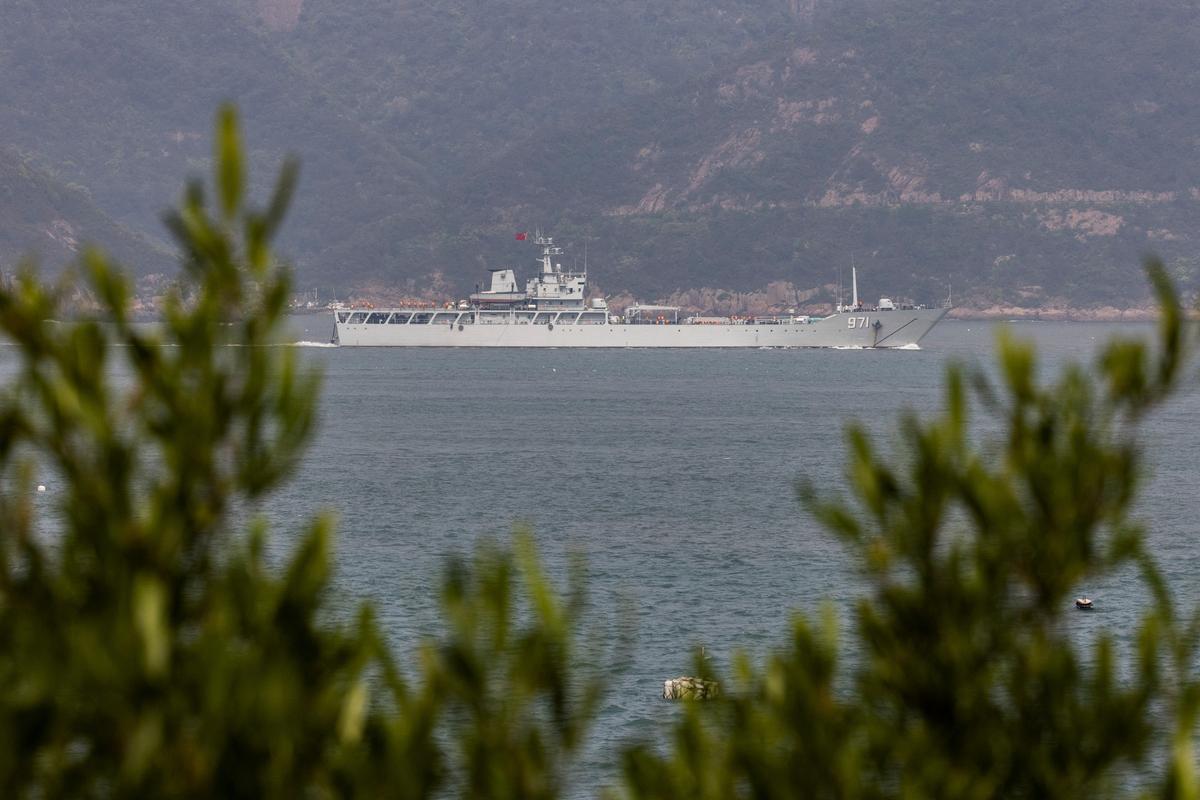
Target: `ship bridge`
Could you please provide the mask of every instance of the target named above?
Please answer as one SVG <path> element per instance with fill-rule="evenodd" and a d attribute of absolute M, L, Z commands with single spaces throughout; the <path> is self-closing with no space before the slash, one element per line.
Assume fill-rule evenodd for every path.
<path fill-rule="evenodd" d="M 554 244 L 552 237 L 545 236 L 538 234 L 534 242 L 542 247 L 542 253 L 538 261 L 540 268 L 539 274 L 527 281 L 526 293 L 530 303 L 539 310 L 572 309 L 582 309 L 585 304 L 586 280 L 586 270 L 581 272 L 564 271 L 561 264 L 555 259 L 563 254 L 562 248 Z"/>

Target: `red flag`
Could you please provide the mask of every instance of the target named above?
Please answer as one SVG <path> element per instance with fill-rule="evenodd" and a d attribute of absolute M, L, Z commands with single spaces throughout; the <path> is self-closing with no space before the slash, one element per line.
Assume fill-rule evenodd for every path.
<path fill-rule="evenodd" d="M 523 241 L 527 239 L 527 232 L 518 232 L 515 237 L 517 241 Z"/>

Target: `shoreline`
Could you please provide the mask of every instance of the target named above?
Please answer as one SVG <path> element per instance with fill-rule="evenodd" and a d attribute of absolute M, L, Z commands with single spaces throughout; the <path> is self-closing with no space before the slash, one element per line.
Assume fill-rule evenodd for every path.
<path fill-rule="evenodd" d="M 1004 320 L 1074 322 L 1112 322 L 1116 323 L 1139 322 L 1155 322 L 1161 315 L 1156 307 L 1119 308 L 1108 306 L 1084 308 L 1056 306 L 1033 308 L 994 305 L 984 308 L 964 306 L 952 308 L 945 318 L 958 320 L 987 321 Z"/>

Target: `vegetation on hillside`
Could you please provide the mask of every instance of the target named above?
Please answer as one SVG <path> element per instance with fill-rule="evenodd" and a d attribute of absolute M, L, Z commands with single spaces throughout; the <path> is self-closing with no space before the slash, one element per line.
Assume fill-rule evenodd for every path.
<path fill-rule="evenodd" d="M 404 676 L 367 606 L 352 619 L 330 618 L 329 521 L 313 520 L 294 553 L 275 567 L 265 557 L 266 524 L 245 516 L 256 500 L 286 479 L 312 432 L 318 383 L 286 348 L 267 347 L 283 318 L 290 280 L 270 254 L 296 175 L 287 166 L 264 212 L 246 206 L 244 159 L 231 109 L 220 115 L 211 195 L 195 183 L 168 224 L 180 248 L 185 273 L 159 328 L 130 324 L 128 281 L 103 253 L 84 258 L 86 281 L 111 314 L 111 323 L 49 324 L 62 298 L 31 275 L 0 291 L 0 332 L 14 344 L 19 364 L 0 402 L 0 781 L 13 797 L 557 797 L 565 792 L 603 691 L 602 660 L 578 658 L 583 597 L 577 584 L 560 593 L 547 581 L 525 539 L 512 552 L 490 548 L 448 567 L 442 591 L 446 633 L 421 649 L 416 675 Z M 719 700 L 687 706 L 669 739 L 628 748 L 618 792 L 629 797 L 1076 797 L 1128 794 L 1130 769 L 1149 773 L 1156 796 L 1190 798 L 1198 792 L 1193 739 L 1200 692 L 1193 673 L 1198 626 L 1175 609 L 1131 510 L 1142 471 L 1138 424 L 1194 373 L 1194 336 L 1159 265 L 1149 269 L 1163 312 L 1158 341 L 1115 340 L 1090 369 L 1074 366 L 1045 381 L 1031 347 L 1003 340 L 995 373 L 957 368 L 946 375 L 944 412 L 931 419 L 902 418 L 900 453 L 885 455 L 862 429 L 849 431 L 851 500 L 831 499 L 802 488 L 802 499 L 863 568 L 871 589 L 847 625 L 795 617 L 790 645 L 757 666 L 744 656 Z M 1108 636 L 1081 646 L 1065 630 L 1072 588 L 1116 569 L 1140 575 L 1156 602 L 1132 636 L 1136 652 L 1120 652 Z M 838 665 L 847 636 L 860 656 L 854 668 Z M 35 477 L 49 474 L 54 491 L 34 493 Z M 993 424 L 974 427 L 976 408 Z"/>
<path fill-rule="evenodd" d="M 223 101 L 238 101 L 249 110 L 245 125 L 255 134 L 255 160 L 277 164 L 288 151 L 304 158 L 307 193 L 298 202 L 284 239 L 291 252 L 312 253 L 339 242 L 384 209 L 415 206 L 430 191 L 422 167 L 347 114 L 341 102 L 240 14 L 235 0 L 214 0 L 205 4 L 66 0 L 51 6 L 36 0 L 6 2 L 0 41 L 0 141 L 19 149 L 35 166 L 60 181 L 84 186 L 105 213 L 150 237 L 161 238 L 161 212 L 177 203 L 178 176 L 208 169 L 207 127 L 210 110 Z M 154 271 L 159 264 L 136 262 L 126 265 L 140 272 Z M 269 186 L 256 186 L 256 196 L 264 197 Z"/>
<path fill-rule="evenodd" d="M 897 3 L 853 2 L 821 7 L 810 24 L 750 49 L 733 64 L 569 129 L 534 138 L 464 181 L 447 207 L 463 215 L 463 235 L 451 241 L 454 262 L 468 263 L 494 240 L 498 215 L 552 219 L 560 230 L 590 231 L 600 280 L 658 294 L 697 284 L 751 287 L 786 279 L 805 289 L 830 283 L 852 257 L 878 289 L 934 302 L 952 281 L 958 297 L 975 305 L 1134 304 L 1148 298 L 1139 272 L 1127 268 L 1152 248 L 1170 261 L 1194 257 L 1198 247 L 1189 222 L 1200 200 L 1193 112 L 1181 99 L 1195 94 L 1199 71 L 1187 66 L 1198 50 L 1191 6 L 1165 1 L 1134 12 L 1120 3 L 1041 5 L 907 1 Z"/>
<path fill-rule="evenodd" d="M 151 271 L 167 271 L 173 261 L 168 250 L 157 246 L 153 241 L 115 222 L 103 213 L 82 187 L 63 183 L 46 174 L 11 151 L 0 149 L 0 270 L 8 271 L 28 253 L 38 252 L 47 266 L 63 264 L 73 259 L 86 244 L 100 245 L 116 259 L 125 264 L 138 264 Z"/>
<path fill-rule="evenodd" d="M 1199 34 L 1190 3 L 1174 0 L 1000 4 L 935 0 L 616 3 L 565 8 L 539 0 L 506 0 L 483 7 L 452 0 L 419 5 L 366 0 L 350 4 L 305 0 L 292 28 L 274 29 L 259 21 L 258 0 L 216 0 L 208 4 L 13 0 L 6 9 L 0 60 L 0 136 L 58 181 L 84 186 L 104 212 L 148 236 L 158 236 L 156 217 L 173 199 L 176 176 L 208 165 L 202 134 L 206 109 L 221 99 L 243 100 L 262 162 L 294 147 L 306 161 L 306 186 L 280 247 L 295 256 L 300 285 L 342 295 L 362 285 L 427 288 L 437 274 L 464 293 L 488 267 L 526 258 L 508 246 L 513 231 L 541 225 L 581 253 L 586 239 L 595 277 L 606 290 L 653 298 L 694 287 L 746 291 L 784 280 L 805 291 L 830 284 L 853 257 L 873 291 L 936 303 L 953 283 L 956 299 L 976 306 L 1133 305 L 1150 301 L 1134 263 L 1148 250 L 1158 251 L 1180 276 L 1198 253 L 1192 222 L 1200 196 L 1195 140 Z"/>

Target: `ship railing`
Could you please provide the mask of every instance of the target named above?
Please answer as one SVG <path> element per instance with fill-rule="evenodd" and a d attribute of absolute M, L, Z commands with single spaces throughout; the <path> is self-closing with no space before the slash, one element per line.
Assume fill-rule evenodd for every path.
<path fill-rule="evenodd" d="M 625 318 L 628 324 L 678 324 L 681 307 L 675 306 L 649 305 L 636 304 L 625 308 Z"/>

